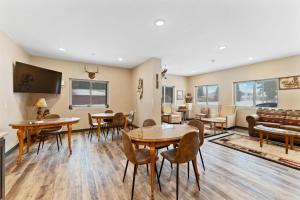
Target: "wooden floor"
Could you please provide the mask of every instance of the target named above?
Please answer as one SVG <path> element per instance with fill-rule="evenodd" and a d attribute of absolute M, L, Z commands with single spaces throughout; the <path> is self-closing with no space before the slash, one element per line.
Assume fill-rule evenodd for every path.
<path fill-rule="evenodd" d="M 56 140 L 48 140 L 40 153 L 36 156 L 37 144 L 32 147 L 30 151 L 23 156 L 23 162 L 20 166 L 16 166 L 17 150 L 8 156 L 6 166 L 6 200 L 49 199 L 59 200 L 100 199 L 106 200 L 121 199 L 130 199 L 133 166 L 129 165 L 126 180 L 122 184 L 122 178 L 126 162 L 122 149 L 121 139 L 111 142 L 102 140 L 100 145 L 95 138 L 90 142 L 85 133 L 73 133 L 73 155 L 68 157 L 67 137 L 63 137 L 63 146 L 60 152 L 57 151 Z M 225 200 L 239 200 L 254 199 L 261 200 L 270 199 L 295 200 L 300 199 L 300 171 L 296 170 L 218 145 L 206 141 L 202 149 L 207 171 L 205 175 L 198 159 L 198 165 L 201 172 L 201 177 L 200 181 L 201 191 L 198 192 L 192 170 L 190 174 L 190 180 L 187 179 L 187 165 L 180 165 L 180 182 L 179 199 Z M 165 161 L 163 172 L 160 180 L 162 184 L 162 193 L 156 183 L 155 194 L 156 199 L 175 199 L 176 170 L 171 170 L 169 163 Z M 149 199 L 150 188 L 145 166 L 140 166 L 138 171 L 134 196 L 136 200 Z M 161 160 L 158 160 L 158 167 L 160 167 Z"/>

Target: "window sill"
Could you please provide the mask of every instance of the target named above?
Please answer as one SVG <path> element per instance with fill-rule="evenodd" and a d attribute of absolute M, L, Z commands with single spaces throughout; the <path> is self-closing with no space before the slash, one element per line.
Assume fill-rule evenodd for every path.
<path fill-rule="evenodd" d="M 104 108 L 108 108 L 109 106 L 108 105 L 104 105 L 90 106 L 71 106 L 70 104 L 69 109 L 70 110 L 75 110 L 90 109 Z"/>

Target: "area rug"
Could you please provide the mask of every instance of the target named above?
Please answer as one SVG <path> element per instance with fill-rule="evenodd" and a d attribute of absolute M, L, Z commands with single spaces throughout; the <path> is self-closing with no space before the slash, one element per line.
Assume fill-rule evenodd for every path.
<path fill-rule="evenodd" d="M 300 147 L 294 145 L 294 149 L 292 151 L 290 148 L 288 154 L 285 154 L 285 148 L 283 143 L 272 141 L 269 140 L 269 144 L 264 143 L 262 148 L 260 147 L 259 142 L 259 138 L 233 133 L 233 134 L 228 135 L 214 139 L 210 140 L 211 142 L 240 151 L 253 155 L 275 162 L 295 169 L 300 170 Z"/>

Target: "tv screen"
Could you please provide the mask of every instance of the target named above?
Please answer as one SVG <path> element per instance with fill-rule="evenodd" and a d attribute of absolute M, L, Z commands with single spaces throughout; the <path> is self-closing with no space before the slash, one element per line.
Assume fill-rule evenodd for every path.
<path fill-rule="evenodd" d="M 14 67 L 14 92 L 29 93 L 39 93 L 60 94 L 61 92 L 61 87 L 62 73 L 60 72 L 55 71 L 42 68 L 34 66 L 19 62 L 16 62 L 16 64 Z"/>

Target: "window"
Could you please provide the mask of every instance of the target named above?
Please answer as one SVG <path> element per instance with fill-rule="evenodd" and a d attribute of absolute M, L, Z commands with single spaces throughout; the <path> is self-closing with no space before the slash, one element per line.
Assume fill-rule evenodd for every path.
<path fill-rule="evenodd" d="M 266 79 L 268 80 L 247 81 L 234 83 L 235 97 L 235 105 L 238 106 L 248 106 L 269 107 L 277 107 L 278 87 L 278 79 Z"/>
<path fill-rule="evenodd" d="M 104 106 L 107 106 L 107 94 L 108 82 L 99 81 L 83 80 L 78 80 L 72 79 L 70 80 L 71 86 L 70 85 L 71 91 L 71 95 L 70 104 L 71 106 L 80 107 Z"/>
<path fill-rule="evenodd" d="M 162 103 L 166 103 L 173 104 L 174 92 L 174 87 L 163 86 L 162 89 L 162 97 L 161 101 Z"/>
<path fill-rule="evenodd" d="M 217 105 L 218 103 L 218 93 L 219 95 L 218 89 L 219 91 L 218 85 L 204 85 L 202 86 L 197 86 L 196 89 L 196 99 L 195 97 L 196 104 L 202 104 L 213 105 Z"/>

